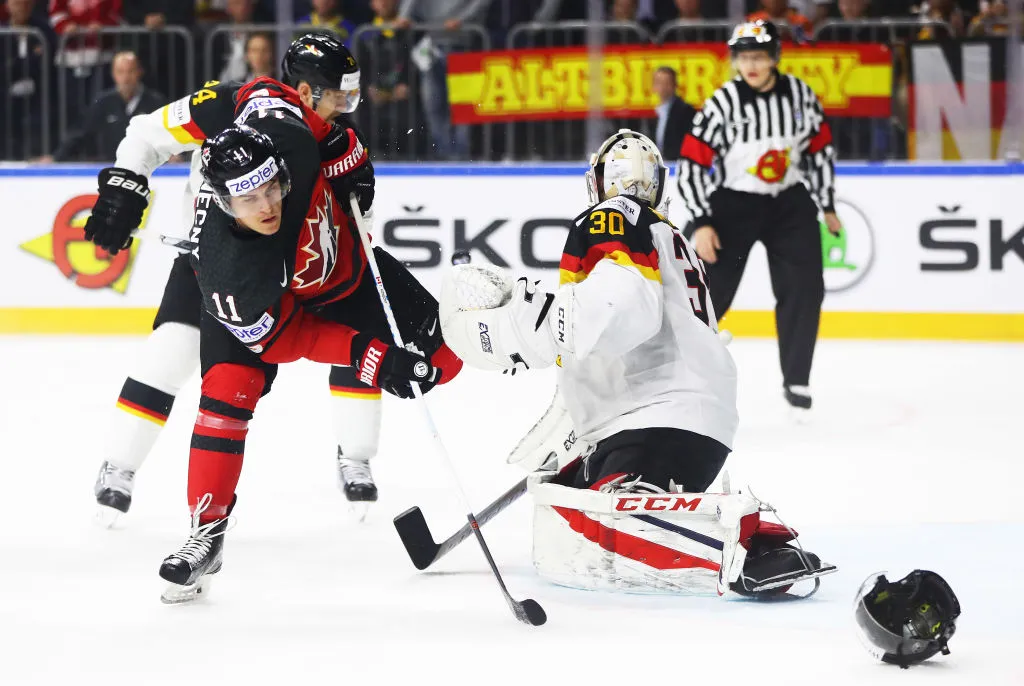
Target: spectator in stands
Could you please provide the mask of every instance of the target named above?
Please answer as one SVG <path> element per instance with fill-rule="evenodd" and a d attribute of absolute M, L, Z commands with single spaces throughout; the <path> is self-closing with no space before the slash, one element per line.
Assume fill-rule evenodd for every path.
<path fill-rule="evenodd" d="M 474 47 L 460 31 L 464 23 L 482 23 L 490 0 L 403 0 L 396 23 L 397 28 L 408 28 L 414 20 L 421 23 L 443 25 L 444 31 L 432 31 L 413 48 L 413 61 L 422 73 L 420 92 L 435 156 L 443 159 L 467 159 L 469 154 L 469 131 L 467 126 L 451 126 L 446 77 L 447 55 L 454 51 Z"/>
<path fill-rule="evenodd" d="M 748 16 L 748 21 L 769 20 L 779 25 L 780 33 L 785 39 L 801 42 L 812 35 L 813 29 L 812 23 L 808 18 L 789 6 L 789 0 L 761 0 L 762 10 L 753 13 Z"/>
<path fill-rule="evenodd" d="M 112 73 L 115 87 L 101 94 L 78 121 L 80 127 L 68 136 L 50 158 L 42 161 L 58 161 L 79 160 L 109 162 L 114 161 L 117 147 L 124 135 L 130 119 L 133 115 L 149 113 L 161 107 L 167 100 L 163 94 L 146 88 L 142 83 L 143 70 L 136 55 L 128 50 L 115 54 L 112 64 Z"/>
<path fill-rule="evenodd" d="M 926 40 L 949 37 L 961 37 L 965 34 L 966 24 L 964 14 L 955 0 L 929 0 L 920 6 L 918 14 L 923 22 L 931 22 L 922 28 L 918 35 L 918 40 Z M 942 22 L 948 25 L 948 29 L 939 29 L 936 22 Z"/>
<path fill-rule="evenodd" d="M 679 160 L 684 135 L 690 131 L 696 110 L 677 96 L 678 83 L 676 71 L 667 65 L 656 68 L 653 77 L 652 89 L 658 98 L 659 102 L 655 109 L 657 120 L 655 135 L 655 142 L 666 161 Z"/>
<path fill-rule="evenodd" d="M 247 81 L 259 77 L 266 76 L 275 77 L 274 40 L 270 33 L 251 33 L 247 39 L 245 46 L 245 52 L 248 71 L 245 78 Z"/>
<path fill-rule="evenodd" d="M 331 30 L 340 38 L 346 47 L 350 47 L 351 34 L 356 30 L 356 24 L 344 16 L 341 11 L 340 0 L 312 0 L 312 11 L 307 15 L 299 19 L 299 24 Z"/>
<path fill-rule="evenodd" d="M 703 19 L 701 8 L 701 0 L 675 0 L 675 6 L 678 12 L 677 19 L 694 20 Z"/>
<path fill-rule="evenodd" d="M 194 25 L 196 16 L 196 3 L 188 0 L 130 0 L 123 3 L 123 17 L 125 21 L 132 25 L 145 27 L 151 29 L 157 29 L 167 26 L 179 26 L 190 27 Z"/>
<path fill-rule="evenodd" d="M 633 22 L 637 20 L 638 5 L 637 0 L 612 0 L 609 15 L 610 21 L 624 21 Z"/>
<path fill-rule="evenodd" d="M 245 52 L 249 33 L 244 31 L 236 30 L 220 35 L 215 45 L 219 45 L 222 52 L 223 66 L 218 77 L 220 81 L 243 80 L 248 71 Z M 254 0 L 226 0 L 225 8 L 229 18 L 228 25 L 242 25 L 255 23 L 254 11 L 255 5 Z"/>
<path fill-rule="evenodd" d="M 51 136 L 55 134 L 53 105 L 55 101 L 52 74 L 46 74 L 47 56 L 52 53 L 55 40 L 48 21 L 34 12 L 36 0 L 8 0 L 5 15 L 0 22 L 0 27 L 26 31 L 5 39 L 4 61 L 0 65 L 0 149 L 0 159 L 17 160 L 35 158 L 47 151 L 44 145 L 44 132 Z M 42 40 L 26 30 L 38 30 L 43 36 Z M 49 87 L 44 93 L 44 85 Z"/>
<path fill-rule="evenodd" d="M 360 39 L 361 57 L 360 66 L 368 102 L 363 103 L 357 112 L 360 121 L 372 122 L 371 126 L 364 127 L 364 131 L 369 137 L 369 146 L 374 159 L 415 159 L 420 137 L 418 131 L 413 131 L 416 114 L 417 104 L 410 96 L 412 74 L 410 67 L 411 40 L 409 31 L 383 28 L 379 31 L 366 34 Z M 372 24 L 379 27 L 392 26 L 398 17 L 398 0 L 370 0 L 375 14 Z"/>
<path fill-rule="evenodd" d="M 61 70 L 68 98 L 67 104 L 69 114 L 78 113 L 104 87 L 109 84 L 106 70 L 96 67 L 109 63 L 113 55 L 112 40 L 108 37 L 102 37 L 94 33 L 96 29 L 117 26 L 121 19 L 121 0 L 50 0 L 49 13 L 51 26 L 58 36 L 67 36 L 65 47 L 55 55 L 55 63 Z"/>
<path fill-rule="evenodd" d="M 841 18 L 846 21 L 861 20 L 869 17 L 870 0 L 838 0 L 838 10 Z"/>
<path fill-rule="evenodd" d="M 1010 27 L 1007 4 L 1004 0 L 993 0 L 981 5 L 979 13 L 973 18 L 969 26 L 968 35 L 972 37 L 993 36 L 1004 36 L 1008 35 Z M 1022 33 L 1024 33 L 1024 26 L 1021 26 Z"/>

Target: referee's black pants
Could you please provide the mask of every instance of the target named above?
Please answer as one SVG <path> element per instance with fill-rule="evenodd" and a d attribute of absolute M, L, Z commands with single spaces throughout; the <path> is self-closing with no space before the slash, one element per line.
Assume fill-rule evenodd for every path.
<path fill-rule="evenodd" d="M 713 305 L 719 319 L 725 316 L 734 298 L 754 243 L 760 240 L 766 248 L 772 288 L 776 301 L 775 311 L 780 360 L 784 386 L 808 386 L 824 293 L 822 250 L 817 207 L 804 186 L 798 185 L 781 192 L 777 197 L 720 189 L 711 195 L 712 216 L 721 244 L 716 263 L 706 265 Z"/>

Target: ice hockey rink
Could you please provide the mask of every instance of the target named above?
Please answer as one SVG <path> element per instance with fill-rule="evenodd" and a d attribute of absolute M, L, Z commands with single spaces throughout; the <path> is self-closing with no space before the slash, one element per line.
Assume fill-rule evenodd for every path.
<path fill-rule="evenodd" d="M 159 562 L 185 540 L 189 526 L 184 493 L 189 435 L 197 401 L 197 379 L 180 395 L 166 431 L 139 476 L 132 511 L 116 531 L 95 528 L 91 488 L 106 438 L 106 421 L 140 337 L 0 337 L 7 391 L 0 400 L 6 441 L 5 514 L 0 571 L 0 684 L 503 684 L 686 683 L 767 684 L 1023 684 L 1020 581 L 1024 576 L 1024 519 L 1018 502 L 1024 469 L 1020 433 L 1024 348 L 1011 344 L 821 341 L 813 379 L 816 406 L 810 424 L 794 425 L 781 398 L 775 341 L 739 338 L 730 345 L 740 371 L 741 430 L 728 467 L 734 488 L 749 484 L 800 532 L 805 546 L 841 567 L 809 601 L 769 604 L 715 598 L 618 595 L 557 588 L 536 577 L 530 561 L 531 506 L 525 497 L 483 529 L 514 597 L 538 599 L 550 619 L 536 629 L 514 621 L 472 539 L 424 574 L 413 569 L 390 522 L 394 514 L 420 504 L 437 540 L 460 527 L 462 510 L 448 474 L 428 449 L 428 432 L 415 403 L 386 398 L 381 449 L 374 466 L 382 496 L 363 525 L 353 522 L 335 480 L 333 439 L 327 422 L 327 368 L 305 362 L 286 366 L 254 419 L 224 564 L 204 602 L 175 608 L 160 604 Z M 503 458 L 548 405 L 554 384 L 549 371 L 510 377 L 467 370 L 455 383 L 429 394 L 430 409 L 477 510 L 523 476 Z M 948 579 L 964 607 L 950 654 L 905 671 L 877 663 L 862 648 L 853 629 L 851 605 L 855 591 L 869 573 L 884 569 L 900 576 L 915 568 L 933 569 Z"/>

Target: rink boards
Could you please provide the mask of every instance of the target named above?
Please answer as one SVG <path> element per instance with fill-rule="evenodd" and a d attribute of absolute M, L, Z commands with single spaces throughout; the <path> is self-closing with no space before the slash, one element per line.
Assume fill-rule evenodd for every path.
<path fill-rule="evenodd" d="M 847 230 L 843 239 L 826 245 L 826 289 L 822 333 L 825 337 L 1024 340 L 1024 165 L 959 166 L 889 165 L 840 165 L 836 205 Z M 160 169 L 152 181 L 153 199 L 142 230 L 130 252 L 110 259 L 82 240 L 81 228 L 94 200 L 96 167 L 0 168 L 0 190 L 6 215 L 0 253 L 0 333 L 143 333 L 149 329 L 175 251 L 161 244 L 160 234 L 184 235 L 181 203 L 187 173 L 183 167 Z M 572 219 L 587 207 L 582 166 L 440 166 L 380 164 L 377 168 L 377 193 L 374 208 L 374 240 L 409 264 L 419 278 L 435 292 L 453 249 L 470 249 L 475 260 L 488 260 L 555 286 L 560 250 Z M 756 247 L 726 326 L 739 335 L 773 336 L 773 300 L 763 248 Z M 672 180 L 670 218 L 681 227 L 688 219 Z"/>

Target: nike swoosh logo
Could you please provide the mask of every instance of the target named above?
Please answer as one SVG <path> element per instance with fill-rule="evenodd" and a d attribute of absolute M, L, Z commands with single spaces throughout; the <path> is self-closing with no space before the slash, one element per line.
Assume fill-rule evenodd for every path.
<path fill-rule="evenodd" d="M 431 325 L 431 326 L 427 331 L 427 335 L 429 336 L 433 336 L 437 326 L 438 320 L 436 317 Z"/>
<path fill-rule="evenodd" d="M 289 280 L 287 272 L 287 263 L 283 262 L 284 275 L 282 281 L 280 285 L 283 287 L 287 287 Z"/>

